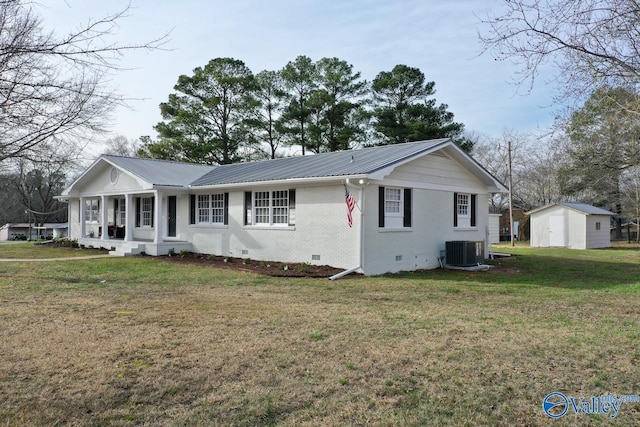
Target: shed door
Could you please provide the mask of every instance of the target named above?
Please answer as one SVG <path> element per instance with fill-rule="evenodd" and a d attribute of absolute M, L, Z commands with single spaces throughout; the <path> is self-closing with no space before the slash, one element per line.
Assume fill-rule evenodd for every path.
<path fill-rule="evenodd" d="M 565 234 L 565 222 L 563 216 L 549 216 L 549 246 L 556 247 L 566 247 Z"/>

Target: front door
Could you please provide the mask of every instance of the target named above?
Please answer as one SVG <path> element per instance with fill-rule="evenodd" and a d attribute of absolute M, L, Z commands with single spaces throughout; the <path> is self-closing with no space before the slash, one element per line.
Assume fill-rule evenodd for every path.
<path fill-rule="evenodd" d="M 176 237 L 176 226 L 177 222 L 176 213 L 177 208 L 176 207 L 177 200 L 176 196 L 168 196 L 168 213 L 167 217 L 168 223 L 168 232 L 167 237 Z"/>
<path fill-rule="evenodd" d="M 565 234 L 565 225 L 563 216 L 549 216 L 549 246 L 554 247 L 566 247 Z"/>

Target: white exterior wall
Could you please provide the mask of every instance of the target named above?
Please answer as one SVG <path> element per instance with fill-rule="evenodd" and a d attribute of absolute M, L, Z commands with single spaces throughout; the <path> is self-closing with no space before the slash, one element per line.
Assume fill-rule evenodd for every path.
<path fill-rule="evenodd" d="M 441 155 L 429 155 L 399 167 L 382 181 L 367 186 L 366 191 L 365 211 L 366 231 L 364 238 L 364 271 L 367 276 L 400 271 L 438 268 L 441 251 L 445 250 L 445 242 L 458 240 L 475 241 L 485 241 L 485 256 L 488 252 L 486 241 L 488 222 L 488 195 L 482 183 L 474 176 L 452 159 Z M 379 185 L 412 188 L 412 226 L 408 228 L 378 228 L 378 191 Z M 453 227 L 453 196 L 454 192 L 477 194 L 476 218 L 477 222 L 475 227 Z"/>
<path fill-rule="evenodd" d="M 586 219 L 586 249 L 603 248 L 611 247 L 610 222 L 610 217 L 607 215 L 589 215 Z M 596 230 L 596 223 L 600 222 L 600 230 Z"/>
<path fill-rule="evenodd" d="M 586 219 L 587 215 L 576 211 L 572 209 L 564 208 L 567 216 L 568 232 L 568 238 L 566 246 L 573 249 L 586 249 Z"/>
<path fill-rule="evenodd" d="M 304 262 L 312 264 L 327 265 L 347 269 L 357 266 L 359 262 L 359 230 L 360 222 L 357 208 L 353 211 L 354 221 L 352 229 L 347 224 L 343 185 L 336 183 L 331 185 L 312 187 L 293 187 L 296 191 L 295 226 L 288 227 L 274 226 L 243 225 L 244 207 L 244 191 L 258 190 L 258 187 L 229 192 L 229 225 L 225 226 L 188 225 L 189 211 L 189 196 L 179 198 L 179 222 L 178 231 L 184 230 L 187 240 L 192 242 L 194 252 L 253 259 L 287 262 Z M 286 190 L 286 187 L 259 187 L 259 190 Z M 359 192 L 354 190 L 354 196 L 358 200 Z M 194 194 L 209 194 L 201 191 Z"/>
<path fill-rule="evenodd" d="M 491 244 L 495 243 L 499 243 L 500 235 L 500 220 L 501 214 L 489 214 L 488 219 L 488 227 L 489 243 Z"/>

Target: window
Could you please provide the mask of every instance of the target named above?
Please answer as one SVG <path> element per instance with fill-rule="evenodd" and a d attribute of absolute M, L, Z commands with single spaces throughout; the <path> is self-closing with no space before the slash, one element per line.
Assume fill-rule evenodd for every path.
<path fill-rule="evenodd" d="M 211 195 L 197 195 L 197 219 L 196 223 L 201 224 L 220 224 L 224 223 L 225 213 L 225 194 L 213 194 Z"/>
<path fill-rule="evenodd" d="M 457 213 L 458 217 L 468 217 L 469 215 L 469 195 L 467 194 L 458 194 L 457 197 Z"/>
<path fill-rule="evenodd" d="M 454 205 L 453 210 L 453 225 L 457 228 L 468 228 L 477 226 L 477 195 L 473 194 L 459 193 L 454 193 L 453 196 Z"/>
<path fill-rule="evenodd" d="M 228 199 L 229 193 L 218 193 L 220 194 L 202 195 L 190 195 L 190 224 L 228 224 Z"/>
<path fill-rule="evenodd" d="M 410 188 L 403 188 L 387 187 L 379 186 L 379 193 L 378 215 L 380 228 L 395 229 L 412 228 L 412 198 L 413 190 Z"/>
<path fill-rule="evenodd" d="M 274 225 L 283 226 L 295 224 L 294 213 L 295 215 L 295 190 L 292 189 L 288 190 L 245 192 L 245 225 Z"/>
<path fill-rule="evenodd" d="M 153 198 L 149 197 L 140 199 L 142 203 L 141 206 L 141 223 L 142 227 L 153 227 L 153 222 L 152 218 L 153 216 Z"/>
<path fill-rule="evenodd" d="M 211 196 L 211 213 L 212 223 L 217 223 L 221 224 L 224 223 L 225 201 L 224 194 L 215 194 Z"/>
<path fill-rule="evenodd" d="M 86 199 L 85 202 L 85 222 L 99 222 L 99 199 Z"/>
<path fill-rule="evenodd" d="M 390 216 L 402 216 L 402 190 L 399 188 L 389 188 L 385 187 L 385 215 Z"/>
<path fill-rule="evenodd" d="M 116 216 L 116 225 L 121 226 L 127 225 L 126 224 L 126 201 L 125 197 L 120 199 L 116 199 L 117 203 Z"/>
<path fill-rule="evenodd" d="M 210 212 L 209 195 L 197 195 L 198 201 L 198 223 L 208 223 L 210 219 Z"/>
<path fill-rule="evenodd" d="M 601 222 L 597 222 L 596 221 L 595 226 L 596 231 L 600 231 L 601 229 Z"/>

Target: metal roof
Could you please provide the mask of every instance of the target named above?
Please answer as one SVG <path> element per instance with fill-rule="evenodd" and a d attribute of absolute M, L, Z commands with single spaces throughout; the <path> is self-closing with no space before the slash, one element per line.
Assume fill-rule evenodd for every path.
<path fill-rule="evenodd" d="M 244 163 L 216 166 L 203 176 L 191 183 L 192 186 L 202 186 L 295 179 L 313 178 L 368 174 L 429 150 L 451 140 L 446 138 L 426 141 L 389 145 L 304 156 L 300 156 Z"/>
<path fill-rule="evenodd" d="M 162 186 L 178 186 L 185 187 L 211 170 L 215 166 L 159 160 L 125 157 L 109 155 L 104 155 L 101 157 L 115 166 L 124 170 L 148 182 L 153 185 Z"/>
<path fill-rule="evenodd" d="M 584 203 L 574 202 L 559 202 L 543 206 L 525 213 L 528 215 L 544 210 L 553 206 L 563 206 L 580 212 L 589 215 L 615 215 L 614 213 L 607 210 Z"/>
<path fill-rule="evenodd" d="M 563 202 L 561 205 L 577 210 L 590 215 L 615 215 L 615 214 L 607 210 L 583 203 Z"/>

